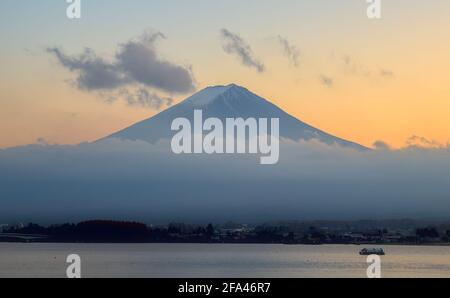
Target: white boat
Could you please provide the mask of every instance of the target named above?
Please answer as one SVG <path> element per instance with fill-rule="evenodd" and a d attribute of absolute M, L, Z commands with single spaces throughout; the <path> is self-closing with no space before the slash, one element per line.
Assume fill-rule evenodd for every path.
<path fill-rule="evenodd" d="M 362 255 L 385 255 L 385 253 L 383 249 L 381 248 L 365 248 L 361 250 L 359 254 Z"/>

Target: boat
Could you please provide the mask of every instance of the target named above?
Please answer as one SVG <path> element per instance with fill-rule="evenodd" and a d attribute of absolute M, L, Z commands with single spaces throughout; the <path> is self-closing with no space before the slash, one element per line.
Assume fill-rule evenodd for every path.
<path fill-rule="evenodd" d="M 381 256 L 386 254 L 382 248 L 365 248 L 361 250 L 359 254 L 362 255 L 366 255 L 364 256 L 371 255 L 377 255 Z"/>

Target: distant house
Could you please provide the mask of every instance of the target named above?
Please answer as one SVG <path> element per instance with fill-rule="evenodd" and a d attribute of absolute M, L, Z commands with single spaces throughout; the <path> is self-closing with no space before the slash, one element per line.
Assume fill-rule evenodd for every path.
<path fill-rule="evenodd" d="M 404 236 L 403 236 L 399 234 L 390 234 L 386 236 L 385 237 L 386 241 L 389 242 L 393 243 L 397 243 L 402 241 L 403 238 L 404 240 Z"/>
<path fill-rule="evenodd" d="M 344 233 L 342 238 L 347 241 L 349 241 L 355 243 L 363 242 L 367 241 L 367 237 L 365 235 L 358 233 Z"/>

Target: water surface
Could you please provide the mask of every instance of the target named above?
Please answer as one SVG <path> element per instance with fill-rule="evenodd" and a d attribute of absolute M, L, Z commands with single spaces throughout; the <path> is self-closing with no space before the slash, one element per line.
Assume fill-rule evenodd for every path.
<path fill-rule="evenodd" d="M 286 277 L 290 278 L 305 277 L 366 277 L 366 257 L 358 255 L 363 246 L 339 245 L 307 246 L 271 245 L 195 244 L 18 244 L 0 243 L 0 277 L 65 277 L 66 267 L 65 258 L 70 254 L 78 254 L 82 259 L 82 277 L 132 277 L 227 278 L 271 278 Z M 450 247 L 402 246 L 384 246 L 387 255 L 382 258 L 382 277 L 450 277 Z"/>

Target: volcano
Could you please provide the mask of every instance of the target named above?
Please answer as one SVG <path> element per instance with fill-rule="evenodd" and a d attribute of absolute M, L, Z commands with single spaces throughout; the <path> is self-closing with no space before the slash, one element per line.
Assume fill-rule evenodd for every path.
<path fill-rule="evenodd" d="M 140 140 L 153 143 L 163 139 L 171 139 L 174 133 L 171 129 L 171 124 L 174 119 L 182 117 L 193 121 L 194 110 L 202 110 L 205 118 L 218 118 L 224 121 L 228 118 L 280 118 L 280 137 L 294 141 L 315 139 L 326 144 L 331 145 L 335 144 L 360 150 L 368 150 L 366 147 L 334 136 L 301 121 L 290 115 L 275 105 L 245 88 L 234 84 L 225 86 L 216 86 L 206 88 L 198 92 L 176 105 L 164 111 L 153 117 L 140 122 L 104 138 L 104 139 L 115 138 L 127 140 Z"/>

